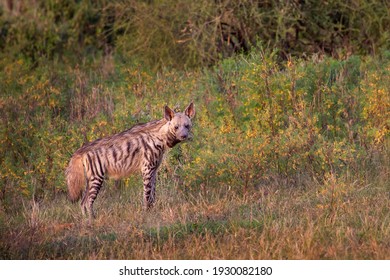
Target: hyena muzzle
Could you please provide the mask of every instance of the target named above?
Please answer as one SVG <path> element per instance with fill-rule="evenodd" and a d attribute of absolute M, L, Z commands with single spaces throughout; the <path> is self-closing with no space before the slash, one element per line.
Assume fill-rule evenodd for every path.
<path fill-rule="evenodd" d="M 82 196 L 81 204 L 82 212 L 87 212 L 90 218 L 94 217 L 93 204 L 106 177 L 117 179 L 127 176 L 137 171 L 141 171 L 143 177 L 144 193 L 144 200 L 145 208 L 148 209 L 152 207 L 155 201 L 155 190 L 156 174 L 165 152 L 179 143 L 188 139 L 192 125 L 191 121 L 195 114 L 195 109 L 192 102 L 184 112 L 180 112 L 176 113 L 167 106 L 164 109 L 164 118 L 160 120 L 154 121 L 144 124 L 140 124 L 120 133 L 107 137 L 96 140 L 83 146 L 74 153 L 65 172 L 66 176 L 69 198 L 72 202 L 76 202 Z"/>

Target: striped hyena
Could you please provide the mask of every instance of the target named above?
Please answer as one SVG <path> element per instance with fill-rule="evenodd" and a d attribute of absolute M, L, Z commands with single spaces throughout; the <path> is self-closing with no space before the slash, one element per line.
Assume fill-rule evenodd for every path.
<path fill-rule="evenodd" d="M 189 137 L 190 132 L 192 125 L 191 120 L 195 114 L 195 109 L 192 102 L 183 113 L 180 112 L 176 113 L 167 106 L 164 109 L 164 118 L 144 124 L 140 124 L 120 133 L 111 136 L 96 140 L 83 146 L 74 153 L 65 172 L 70 200 L 73 202 L 78 201 L 82 195 L 81 206 L 83 212 L 87 211 L 90 217 L 94 217 L 93 208 L 93 204 L 99 192 L 105 177 L 117 179 L 127 176 L 137 171 L 141 171 L 143 177 L 145 209 L 149 209 L 155 203 L 155 191 L 156 173 L 164 154 L 168 149 L 185 140 Z"/>

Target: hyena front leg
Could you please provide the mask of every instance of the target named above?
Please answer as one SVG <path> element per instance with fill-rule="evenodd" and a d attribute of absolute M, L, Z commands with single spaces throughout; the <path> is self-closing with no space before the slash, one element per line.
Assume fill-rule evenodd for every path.
<path fill-rule="evenodd" d="M 81 205 L 81 207 L 83 215 L 88 214 L 90 220 L 96 217 L 95 216 L 93 209 L 93 204 L 102 186 L 103 182 L 103 178 L 97 177 L 95 177 L 90 179 L 87 182 L 87 186 L 82 198 Z"/>
<path fill-rule="evenodd" d="M 149 167 L 151 166 L 144 166 L 142 170 L 143 179 L 144 191 L 144 206 L 146 210 L 147 210 L 151 209 L 155 202 L 155 184 L 156 180 L 157 166 Z"/>

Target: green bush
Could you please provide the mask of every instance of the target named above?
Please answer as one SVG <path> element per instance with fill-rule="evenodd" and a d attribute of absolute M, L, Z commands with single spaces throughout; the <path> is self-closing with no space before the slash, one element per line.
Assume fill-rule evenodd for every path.
<path fill-rule="evenodd" d="M 43 0 L 25 6 L 22 1 L 13 0 L 6 3 L 13 3 L 12 7 L 3 4 L 0 20 L 0 49 L 17 58 L 21 55 L 35 62 L 42 58 L 58 59 L 64 56 L 78 60 L 85 56 L 98 53 L 110 53 L 114 50 L 126 61 L 137 61 L 154 69 L 172 66 L 182 69 L 188 67 L 212 65 L 222 58 L 226 58 L 238 53 L 246 53 L 260 41 L 270 48 L 277 49 L 278 58 L 285 60 L 290 56 L 309 57 L 314 53 L 323 53 L 339 58 L 345 58 L 352 54 L 375 54 L 390 47 L 389 33 L 386 27 L 390 25 L 389 5 L 388 1 L 374 0 L 366 1 L 362 0 L 345 2 L 340 0 L 324 1 L 256 1 L 249 0 L 229 1 L 196 1 L 190 2 L 185 0 L 143 1 L 130 0 L 122 1 L 71 1 Z"/>
<path fill-rule="evenodd" d="M 350 170 L 358 171 L 364 167 L 375 165 L 376 160 L 387 155 L 389 128 L 389 56 L 387 52 L 376 58 L 353 56 L 345 60 L 329 58 L 309 60 L 292 59 L 280 64 L 276 54 L 260 49 L 244 56 L 223 60 L 214 67 L 200 71 L 163 70 L 157 75 L 141 69 L 138 65 L 117 64 L 108 76 L 101 69 L 106 60 L 87 62 L 74 70 L 57 63 L 35 66 L 21 60 L 11 63 L 4 59 L 0 79 L 2 90 L 0 106 L 2 111 L 1 124 L 2 141 L 0 147 L 2 196 L 25 194 L 38 196 L 51 195 L 65 191 L 63 172 L 72 153 L 85 142 L 116 133 L 128 128 L 136 123 L 162 118 L 162 109 L 165 104 L 181 109 L 192 99 L 197 107 L 193 141 L 173 151 L 168 158 L 169 163 L 162 168 L 162 178 L 183 178 L 176 182 L 178 188 L 192 188 L 222 186 L 245 192 L 262 184 L 289 181 L 291 185 L 304 185 L 312 180 L 323 180 L 329 173 L 341 174 Z"/>

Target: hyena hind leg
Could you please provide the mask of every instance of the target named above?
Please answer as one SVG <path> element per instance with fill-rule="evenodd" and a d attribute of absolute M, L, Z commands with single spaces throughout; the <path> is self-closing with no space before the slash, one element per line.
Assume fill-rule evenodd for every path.
<path fill-rule="evenodd" d="M 89 180 L 81 202 L 81 210 L 83 215 L 88 214 L 89 219 L 91 220 L 95 218 L 96 218 L 96 216 L 93 209 L 93 204 L 102 186 L 103 180 L 99 178 L 94 178 L 90 180 Z"/>

